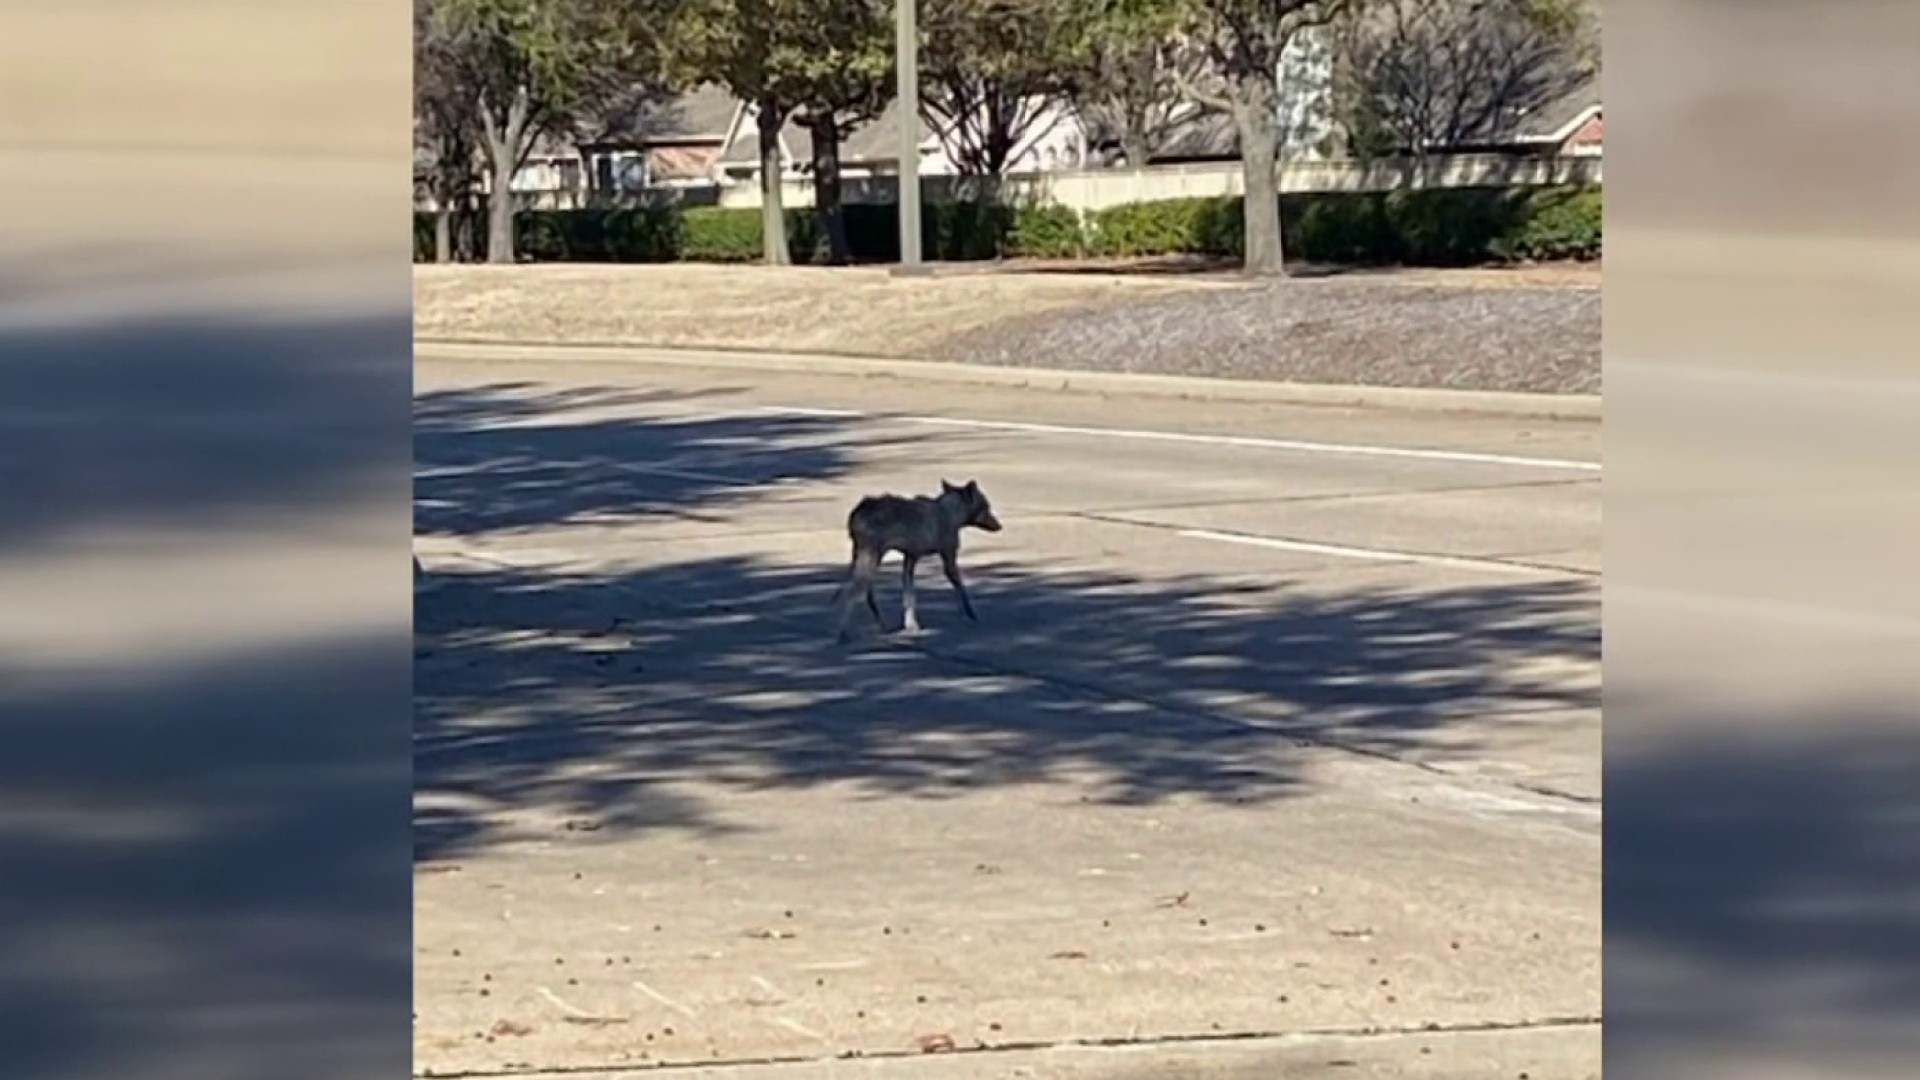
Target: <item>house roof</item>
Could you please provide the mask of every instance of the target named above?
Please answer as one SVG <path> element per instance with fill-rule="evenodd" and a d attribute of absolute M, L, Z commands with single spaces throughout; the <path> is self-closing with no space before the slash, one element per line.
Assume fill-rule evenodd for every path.
<path fill-rule="evenodd" d="M 841 151 L 842 160 L 862 162 L 896 162 L 898 158 L 899 134 L 903 107 L 896 98 L 877 118 L 859 126 L 844 141 Z M 935 131 L 922 117 L 918 123 L 920 144 L 924 150 L 929 142 L 937 142 Z"/>
<path fill-rule="evenodd" d="M 712 84 L 704 84 L 689 92 L 643 108 L 631 126 L 634 134 L 649 141 L 719 141 L 726 137 L 740 108 L 740 102 L 723 88 Z"/>
<path fill-rule="evenodd" d="M 750 105 L 741 111 L 737 129 L 720 157 L 721 167 L 757 164 L 759 158 L 758 141 L 757 111 Z M 810 160 L 812 149 L 811 132 L 789 119 L 782 129 L 781 138 L 791 161 L 802 162 Z"/>
<path fill-rule="evenodd" d="M 866 163 L 891 162 L 897 160 L 898 132 L 902 105 L 896 99 L 876 118 L 855 126 L 839 148 L 842 163 Z M 739 132 L 720 160 L 723 166 L 753 166 L 758 162 L 757 128 L 750 108 L 741 118 Z M 782 141 L 791 160 L 800 165 L 810 164 L 813 150 L 811 132 L 805 127 L 790 120 L 782 130 Z M 934 140 L 934 130 L 922 119 L 920 123 L 922 146 Z"/>
<path fill-rule="evenodd" d="M 1589 75 L 1565 94 L 1539 108 L 1522 120 L 1515 137 L 1521 142 L 1560 142 L 1571 136 L 1581 123 L 1601 110 L 1601 84 L 1597 75 Z"/>
<path fill-rule="evenodd" d="M 719 86 L 704 84 L 691 91 L 670 97 L 645 99 L 606 120 L 593 137 L 579 140 L 582 146 L 627 147 L 662 144 L 719 143 L 727 137 L 740 106 L 738 101 Z"/>

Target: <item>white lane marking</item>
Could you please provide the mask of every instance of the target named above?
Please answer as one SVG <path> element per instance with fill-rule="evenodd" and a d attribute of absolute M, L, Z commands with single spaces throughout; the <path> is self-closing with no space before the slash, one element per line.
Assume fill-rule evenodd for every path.
<path fill-rule="evenodd" d="M 634 980 L 631 984 L 633 988 L 657 1002 L 683 1015 L 691 1018 L 696 1015 L 693 1009 L 668 997 L 640 981 Z"/>
<path fill-rule="evenodd" d="M 844 409 L 790 406 L 763 406 L 756 409 L 758 413 L 774 413 L 835 418 L 852 418 L 861 416 L 860 411 Z"/>
<path fill-rule="evenodd" d="M 836 961 L 826 961 L 799 965 L 796 970 L 807 971 L 840 971 L 864 969 L 870 962 L 862 958 Z"/>
<path fill-rule="evenodd" d="M 1602 471 L 1600 462 L 1423 448 L 1318 442 L 1257 437 L 1066 425 L 929 416 L 880 416 L 876 418 L 920 425 L 1015 431 L 1043 434 L 1076 435 L 1279 450 L 1311 453 L 1402 458 L 1592 472 Z M 852 410 L 767 406 L 760 410 L 765 413 L 826 416 L 852 418 L 866 415 Z"/>
<path fill-rule="evenodd" d="M 785 1029 L 814 1040 L 823 1042 L 827 1041 L 826 1036 L 787 1017 L 774 1017 L 771 1022 Z"/>
<path fill-rule="evenodd" d="M 1490 559 L 1339 545 L 1201 529 L 1182 529 L 1177 534 L 1189 538 L 1372 561 L 1412 563 L 1533 576 L 1547 575 L 1588 577 L 1597 575 L 1587 572 L 1552 566 L 1519 563 Z"/>
<path fill-rule="evenodd" d="M 536 988 L 539 995 L 562 1010 L 576 1017 L 594 1019 L 594 1015 L 571 1004 L 561 998 L 544 985 Z"/>

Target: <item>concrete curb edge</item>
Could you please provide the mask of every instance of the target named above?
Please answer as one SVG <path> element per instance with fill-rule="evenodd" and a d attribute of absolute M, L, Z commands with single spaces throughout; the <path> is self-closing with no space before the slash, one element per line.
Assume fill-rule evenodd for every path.
<path fill-rule="evenodd" d="M 558 358 L 574 362 L 649 364 L 684 367 L 875 378 L 899 378 L 1113 396 L 1167 397 L 1231 402 L 1291 404 L 1482 414 L 1538 419 L 1598 421 L 1601 416 L 1601 396 L 1273 382 L 1204 377 L 1009 367 L 941 361 L 885 359 L 839 355 L 698 347 L 666 347 L 622 344 L 508 342 L 420 338 L 415 341 L 415 355 L 484 361 L 535 361 Z"/>

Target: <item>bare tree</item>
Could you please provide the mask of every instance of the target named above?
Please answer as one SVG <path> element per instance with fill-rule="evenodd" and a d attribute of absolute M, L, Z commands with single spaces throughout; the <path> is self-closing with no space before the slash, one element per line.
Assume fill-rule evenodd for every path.
<path fill-rule="evenodd" d="M 796 120 L 810 132 L 817 237 L 815 260 L 839 266 L 851 258 L 842 201 L 840 146 L 856 128 L 881 116 L 893 99 L 895 91 L 891 9 L 886 0 L 814 0 L 819 17 L 811 26 L 805 47 L 814 58 L 798 80 Z"/>
<path fill-rule="evenodd" d="M 446 47 L 452 78 L 467 91 L 479 124 L 478 144 L 488 171 L 489 262 L 513 262 L 515 255 L 514 212 L 510 182 L 543 136 L 562 133 L 638 80 L 646 69 L 646 12 L 652 5 L 628 0 L 429 0 L 429 23 Z"/>
<path fill-rule="evenodd" d="M 921 68 L 922 116 L 939 134 L 964 178 L 999 178 L 1020 152 L 1052 129 L 1059 119 L 1068 77 L 1062 61 L 1064 10 L 1060 0 L 928 0 L 926 18 L 926 42 Z"/>
<path fill-rule="evenodd" d="M 673 27 L 675 64 L 685 82 L 710 81 L 723 85 L 752 109 L 759 150 L 764 262 L 781 266 L 791 261 L 783 196 L 785 161 L 782 134 L 791 120 L 810 131 L 814 154 L 816 218 L 822 226 L 826 261 L 846 261 L 847 243 L 840 208 L 839 146 L 848 129 L 882 111 L 891 96 L 891 24 L 883 0 L 681 0 Z"/>
<path fill-rule="evenodd" d="M 416 186 L 434 203 L 435 262 L 445 263 L 453 260 L 452 222 L 455 209 L 464 205 L 475 189 L 478 177 L 478 134 L 481 126 L 472 94 L 460 78 L 454 46 L 435 23 L 431 0 L 414 0 L 414 125 Z"/>
<path fill-rule="evenodd" d="M 1183 3 L 1112 3 L 1107 0 L 1075 0 L 1067 53 L 1070 78 L 1069 98 L 1085 129 L 1116 139 L 1129 167 L 1145 167 L 1151 154 L 1179 129 L 1215 111 L 1182 91 L 1183 87 L 1207 82 L 1207 52 L 1181 31 L 1186 14 Z"/>
<path fill-rule="evenodd" d="M 1441 148 L 1501 142 L 1512 137 L 1540 111 L 1565 97 L 1598 72 L 1598 54 L 1591 16 L 1581 0 L 1372 0 L 1340 20 L 1337 35 L 1343 71 L 1340 80 L 1341 114 L 1351 142 L 1363 152 L 1407 152 L 1421 157 Z"/>
<path fill-rule="evenodd" d="M 1280 154 L 1283 136 L 1281 74 L 1289 43 L 1301 31 L 1328 25 L 1349 6 L 1349 0 L 1193 0 L 1195 32 L 1208 51 L 1214 73 L 1226 84 L 1223 93 L 1194 85 L 1185 88 L 1192 97 L 1231 112 L 1238 137 L 1244 186 L 1244 271 L 1250 275 L 1275 276 L 1285 274 L 1279 201 Z"/>

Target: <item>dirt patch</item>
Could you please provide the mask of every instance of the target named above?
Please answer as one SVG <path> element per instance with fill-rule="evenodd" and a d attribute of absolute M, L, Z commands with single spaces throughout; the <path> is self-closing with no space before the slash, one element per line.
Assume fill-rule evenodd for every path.
<path fill-rule="evenodd" d="M 1016 317 L 952 338 L 940 347 L 940 359 L 984 364 L 1336 384 L 1552 393 L 1597 393 L 1600 389 L 1601 293 L 1590 288 L 1463 285 L 1391 275 L 1290 279 L 1230 290 L 1224 289 Z"/>

